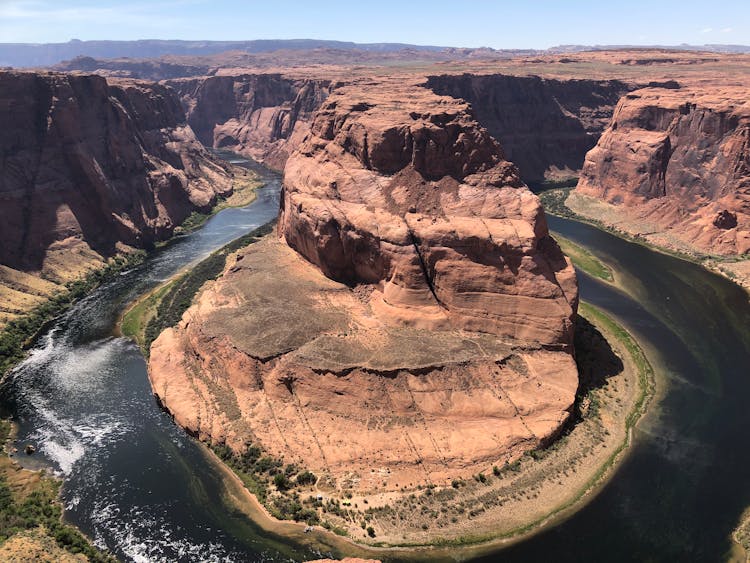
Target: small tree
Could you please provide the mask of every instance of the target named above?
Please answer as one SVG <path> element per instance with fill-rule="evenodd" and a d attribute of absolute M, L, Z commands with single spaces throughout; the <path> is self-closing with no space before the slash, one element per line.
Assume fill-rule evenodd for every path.
<path fill-rule="evenodd" d="M 278 490 L 282 491 L 286 490 L 290 487 L 291 483 L 287 477 L 284 473 L 277 473 L 274 477 L 274 484 Z"/>

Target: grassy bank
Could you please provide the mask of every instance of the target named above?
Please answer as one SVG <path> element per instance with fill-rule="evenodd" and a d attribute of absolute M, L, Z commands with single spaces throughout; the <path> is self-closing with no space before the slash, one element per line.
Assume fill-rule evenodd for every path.
<path fill-rule="evenodd" d="M 227 257 L 234 252 L 256 241 L 273 230 L 275 221 L 266 224 L 231 242 L 213 253 L 188 271 L 178 276 L 135 301 L 126 311 L 120 324 L 123 334 L 136 340 L 147 358 L 151 344 L 163 330 L 177 324 L 202 286 L 208 281 L 216 279 L 224 269 Z"/>
<path fill-rule="evenodd" d="M 653 251 L 696 264 L 728 279 L 750 291 L 750 280 L 744 278 L 731 268 L 733 264 L 745 263 L 750 259 L 742 256 L 729 256 L 705 254 L 698 251 L 683 251 L 653 243 L 639 235 L 633 235 L 626 231 L 607 224 L 600 220 L 582 215 L 574 211 L 567 206 L 566 202 L 574 187 L 551 188 L 538 194 L 546 213 L 588 224 L 625 240 L 644 246 Z"/>
<path fill-rule="evenodd" d="M 94 562 L 115 562 L 114 558 L 94 548 L 82 534 L 75 528 L 62 522 L 62 506 L 58 499 L 60 483 L 56 479 L 45 476 L 43 472 L 35 472 L 22 469 L 7 455 L 1 455 L 0 460 L 0 556 L 8 560 L 15 556 L 22 560 L 26 557 L 34 558 L 29 552 L 32 545 L 42 546 L 42 552 L 52 549 L 44 544 L 47 538 L 53 539 L 55 546 L 71 554 L 81 554 Z M 0 443 L 6 444 L 10 437 L 11 423 L 0 419 Z M 48 556 L 59 559 L 54 553 L 48 553 Z M 26 552 L 15 553 L 21 549 Z"/>
<path fill-rule="evenodd" d="M 614 281 L 612 270 L 595 256 L 587 249 L 570 240 L 556 232 L 552 232 L 553 236 L 558 243 L 562 250 L 571 260 L 576 267 L 594 277 L 610 282 Z"/>
<path fill-rule="evenodd" d="M 740 523 L 733 534 L 733 539 L 739 549 L 735 549 L 736 556 L 730 560 L 733 561 L 750 561 L 750 507 L 741 515 Z"/>

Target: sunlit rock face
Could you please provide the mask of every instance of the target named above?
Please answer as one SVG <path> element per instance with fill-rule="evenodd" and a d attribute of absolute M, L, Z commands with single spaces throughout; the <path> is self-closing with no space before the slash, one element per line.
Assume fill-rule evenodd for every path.
<path fill-rule="evenodd" d="M 286 162 L 278 233 L 245 248 L 229 260 L 222 277 L 206 286 L 177 327 L 165 331 L 152 345 L 149 367 L 153 390 L 178 423 L 204 439 L 243 451 L 248 443 L 257 444 L 272 455 L 311 469 L 336 485 L 364 490 L 396 490 L 408 484 L 445 483 L 511 460 L 553 438 L 569 417 L 579 380 L 571 349 L 577 290 L 574 270 L 550 235 L 539 202 L 518 177 L 517 169 L 504 159 L 500 146 L 475 120 L 466 102 L 437 95 L 415 82 L 370 81 L 336 88 L 313 117 L 309 132 Z"/>

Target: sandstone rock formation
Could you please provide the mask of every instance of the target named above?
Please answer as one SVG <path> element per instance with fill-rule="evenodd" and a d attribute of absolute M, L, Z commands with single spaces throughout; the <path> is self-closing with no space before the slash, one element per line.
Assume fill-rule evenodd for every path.
<path fill-rule="evenodd" d="M 307 132 L 312 115 L 326 97 L 330 87 L 330 80 L 298 79 L 287 78 L 277 74 L 264 74 L 260 73 L 216 76 L 167 81 L 166 84 L 175 89 L 183 100 L 188 122 L 203 145 L 229 149 L 246 154 L 272 168 L 282 169 L 288 156 L 302 140 Z"/>
<path fill-rule="evenodd" d="M 585 214 L 591 214 L 626 231 L 641 235 L 663 246 L 702 253 L 724 255 L 747 254 L 750 248 L 750 88 L 739 86 L 705 85 L 675 89 L 647 88 L 627 94 L 618 105 L 609 127 L 595 148 L 589 151 L 575 195 L 592 197 L 612 205 L 599 207 L 584 198 L 573 196 L 569 205 Z"/>
<path fill-rule="evenodd" d="M 178 98 L 167 87 L 130 81 L 110 82 L 99 76 L 5 72 L 0 73 L 0 152 L 3 158 L 0 173 L 0 277 L 4 313 L 10 317 L 34 304 L 58 284 L 69 280 L 115 253 L 121 244 L 142 247 L 164 238 L 195 209 L 208 210 L 220 195 L 232 193 L 231 175 L 226 166 L 208 154 L 185 121 Z M 37 276 L 46 281 L 35 282 Z"/>
<path fill-rule="evenodd" d="M 531 182 L 560 179 L 576 176 L 582 167 L 585 154 L 594 146 L 609 123 L 615 106 L 623 94 L 635 88 L 634 84 L 620 80 L 568 79 L 564 80 L 527 76 L 462 74 L 431 76 L 427 84 L 438 94 L 454 96 L 470 102 L 479 122 L 501 143 L 508 159 L 517 165 L 524 180 Z"/>
<path fill-rule="evenodd" d="M 178 423 L 205 440 L 225 442 L 240 453 L 252 441 L 270 453 L 325 476 L 324 483 L 367 491 L 447 482 L 513 459 L 553 437 L 568 418 L 578 383 L 572 352 L 573 319 L 578 301 L 574 270 L 549 234 L 538 199 L 520 182 L 515 167 L 504 159 L 499 145 L 473 118 L 465 101 L 439 96 L 415 83 L 365 82 L 336 89 L 315 115 L 309 135 L 286 163 L 279 234 L 240 251 L 219 280 L 207 287 L 176 328 L 166 330 L 152 345 L 149 368 L 153 390 Z"/>

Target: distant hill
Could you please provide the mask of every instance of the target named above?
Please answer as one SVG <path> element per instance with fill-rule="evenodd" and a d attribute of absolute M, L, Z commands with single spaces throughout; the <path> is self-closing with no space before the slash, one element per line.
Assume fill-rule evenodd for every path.
<path fill-rule="evenodd" d="M 316 49 L 330 49 L 338 51 L 354 51 L 385 54 L 401 51 L 421 52 L 427 54 L 445 53 L 452 56 L 464 56 L 468 54 L 505 57 L 517 55 L 569 53 L 594 50 L 631 49 L 657 49 L 703 51 L 726 53 L 750 53 L 750 46 L 740 45 L 679 45 L 675 46 L 589 45 L 560 45 L 545 50 L 523 49 L 512 49 L 496 50 L 488 48 L 468 49 L 455 49 L 443 46 L 414 45 L 402 43 L 359 43 L 329 40 L 294 39 L 288 40 L 211 41 L 155 40 L 113 41 L 86 41 L 74 40 L 64 43 L 33 44 L 29 43 L 0 43 L 0 66 L 25 67 L 48 67 L 80 57 L 89 57 L 97 59 L 117 59 L 124 58 L 151 59 L 169 55 L 182 56 L 206 56 L 231 51 L 252 54 L 260 54 L 278 51 L 308 51 Z"/>
<path fill-rule="evenodd" d="M 209 55 L 229 51 L 243 51 L 249 53 L 264 53 L 283 49 L 288 50 L 307 50 L 325 48 L 344 50 L 358 49 L 363 51 L 386 52 L 408 49 L 423 51 L 440 51 L 445 47 L 412 45 L 397 43 L 383 43 L 361 44 L 350 42 L 303 39 L 286 40 L 212 41 L 150 40 L 124 41 L 88 41 L 72 40 L 66 43 L 33 44 L 27 43 L 0 43 L 0 66 L 27 67 L 39 67 L 50 66 L 62 61 L 84 56 L 104 59 L 128 57 L 137 58 L 152 58 L 168 55 Z"/>
<path fill-rule="evenodd" d="M 568 53 L 586 51 L 619 50 L 625 50 L 640 49 L 649 50 L 653 49 L 695 51 L 705 51 L 729 54 L 743 54 L 750 53 L 750 45 L 714 44 L 695 45 L 683 44 L 679 45 L 573 45 L 561 45 L 552 47 L 546 50 L 550 53 Z"/>

